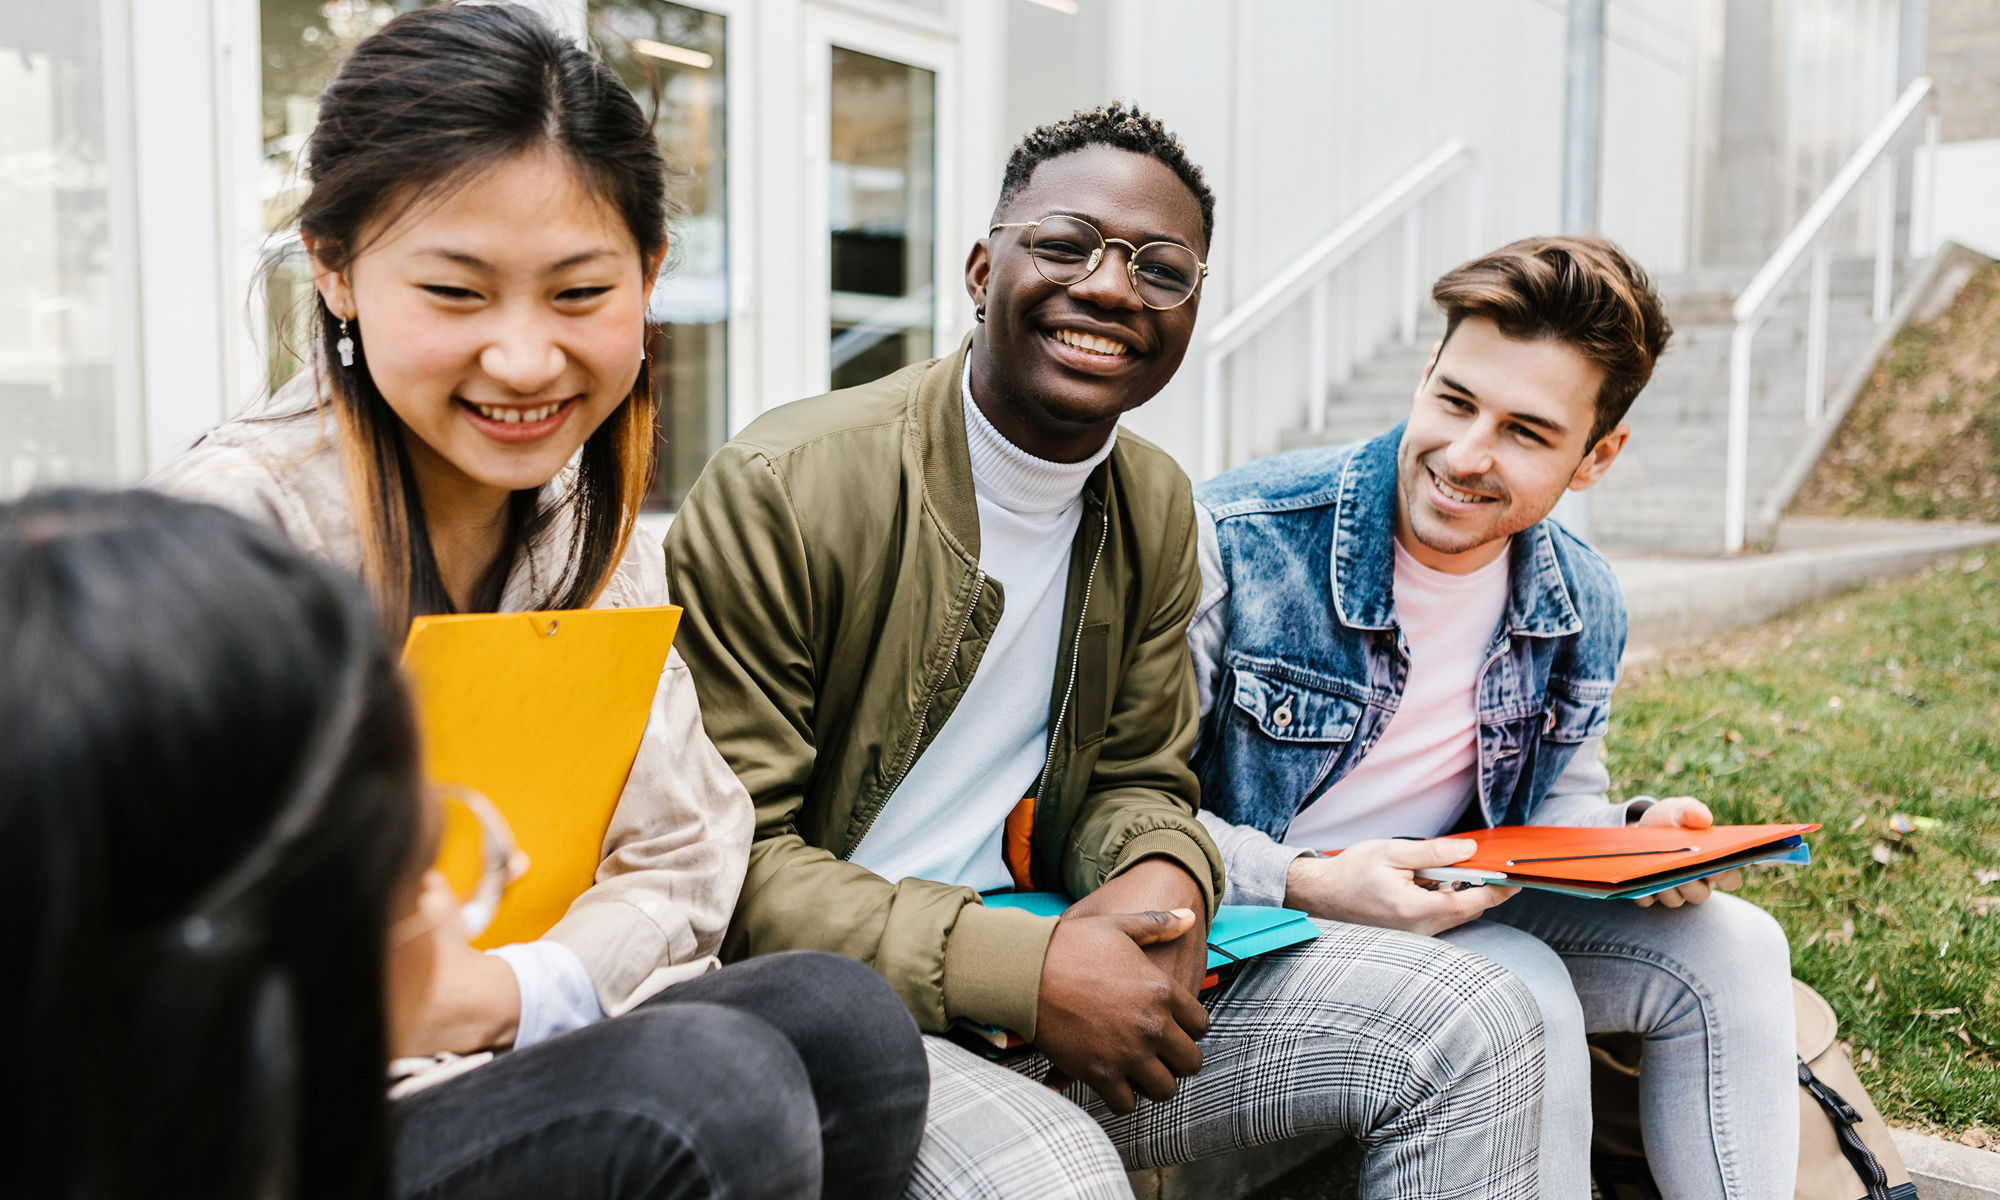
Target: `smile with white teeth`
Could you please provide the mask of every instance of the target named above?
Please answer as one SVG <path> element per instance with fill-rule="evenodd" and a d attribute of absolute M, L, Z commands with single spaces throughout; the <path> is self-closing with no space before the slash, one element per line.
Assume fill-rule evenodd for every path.
<path fill-rule="evenodd" d="M 484 417 L 490 420 L 506 423 L 530 423 L 545 419 L 559 410 L 566 401 L 560 401 L 530 409 L 490 406 L 468 401 L 471 406 Z"/>
<path fill-rule="evenodd" d="M 1090 353 L 1112 356 L 1125 356 L 1131 348 L 1121 342 L 1091 334 L 1065 329 L 1057 329 L 1052 332 L 1055 339 L 1068 346 Z"/>
<path fill-rule="evenodd" d="M 1453 487 L 1432 473 L 1432 477 L 1440 493 L 1452 500 L 1463 503 L 1491 502 L 1493 498 L 1467 493 Z"/>

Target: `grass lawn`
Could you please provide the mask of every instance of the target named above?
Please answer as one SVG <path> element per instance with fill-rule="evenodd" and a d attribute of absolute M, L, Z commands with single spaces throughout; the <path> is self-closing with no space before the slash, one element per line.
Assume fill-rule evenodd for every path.
<path fill-rule="evenodd" d="M 1619 796 L 1691 794 L 1709 801 L 1720 822 L 1819 821 L 1812 867 L 1761 870 L 1739 893 L 1771 910 L 1791 936 L 1794 972 L 1832 1002 L 1864 1082 L 1890 1123 L 1955 1135 L 1973 1126 L 2000 1133 L 2000 636 L 2000 552 L 1972 555 L 1914 579 L 1880 585 L 1776 622 L 1631 667 L 1617 698 L 1606 748 Z"/>
<path fill-rule="evenodd" d="M 2000 263 L 1993 263 L 1976 273 L 1949 307 L 1929 321 L 1904 328 L 1847 415 L 1828 450 L 1792 507 L 1803 514 L 2000 521 L 2000 352 Z"/>

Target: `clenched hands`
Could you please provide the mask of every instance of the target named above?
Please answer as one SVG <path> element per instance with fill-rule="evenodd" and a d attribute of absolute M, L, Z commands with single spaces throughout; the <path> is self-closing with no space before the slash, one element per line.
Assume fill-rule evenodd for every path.
<path fill-rule="evenodd" d="M 1331 857 L 1302 856 L 1294 860 L 1288 871 L 1285 904 L 1319 918 L 1434 935 L 1474 919 L 1517 894 L 1519 888 L 1488 885 L 1454 891 L 1449 885 L 1432 890 L 1421 885 L 1414 876 L 1418 869 L 1450 866 L 1474 854 L 1477 844 L 1465 839 L 1438 838 L 1421 841 L 1380 839 L 1362 841 Z"/>
<path fill-rule="evenodd" d="M 1140 1095 L 1160 1103 L 1172 1099 L 1180 1079 L 1197 1073 L 1202 1061 L 1196 1042 L 1208 1032 L 1208 1016 L 1196 997 L 1205 967 L 1206 926 L 1199 887 L 1177 864 L 1164 859 L 1142 861 L 1068 909 L 1059 921 L 1045 957 L 1038 1004 L 1036 1045 L 1052 1062 L 1051 1087 L 1073 1078 L 1088 1084 L 1117 1114 L 1133 1111 Z"/>

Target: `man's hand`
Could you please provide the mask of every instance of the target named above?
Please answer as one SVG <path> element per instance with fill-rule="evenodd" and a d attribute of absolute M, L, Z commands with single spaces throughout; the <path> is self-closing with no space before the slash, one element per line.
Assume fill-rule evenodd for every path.
<path fill-rule="evenodd" d="M 1440 838 L 1421 841 L 1379 839 L 1363 841 L 1331 857 L 1302 856 L 1294 860 L 1288 872 L 1285 904 L 1316 917 L 1432 935 L 1472 920 L 1518 893 L 1519 889 L 1489 884 L 1455 891 L 1449 883 L 1434 890 L 1421 885 L 1415 878 L 1416 869 L 1454 865 L 1476 852 L 1476 843 L 1464 839 Z"/>
<path fill-rule="evenodd" d="M 1207 965 L 1205 900 L 1199 885 L 1174 859 L 1151 856 L 1136 863 L 1069 907 L 1066 916 L 1091 916 L 1188 909 L 1197 914 L 1192 928 L 1181 936 L 1155 942 L 1145 947 L 1146 957 L 1170 977 L 1182 983 L 1191 994 L 1198 996 Z"/>
<path fill-rule="evenodd" d="M 1715 890 L 1732 891 L 1740 886 L 1743 877 L 1740 869 L 1733 869 L 1701 880 L 1696 880 L 1654 895 L 1638 898 L 1633 902 L 1642 908 L 1657 902 L 1668 909 L 1703 903 Z M 1712 813 L 1706 805 L 1693 797 L 1681 796 L 1657 801 L 1635 823 L 1642 826 L 1668 826 L 1692 829 L 1707 829 L 1713 825 Z"/>
<path fill-rule="evenodd" d="M 448 917 L 423 936 L 433 939 L 433 967 L 426 996 L 408 1028 L 401 1031 L 390 1057 L 429 1056 L 444 1052 L 466 1054 L 512 1046 L 518 1029 L 521 1009 L 519 986 L 510 964 L 473 948 L 454 900 Z"/>
<path fill-rule="evenodd" d="M 1207 1034 L 1208 1016 L 1193 994 L 1148 959 L 1144 948 L 1183 938 L 1200 924 L 1194 909 L 1080 916 L 1074 908 L 1060 919 L 1045 956 L 1038 1003 L 1036 1045 L 1052 1063 L 1051 1087 L 1070 1077 L 1087 1083 L 1115 1113 L 1130 1113 L 1136 1106 L 1135 1091 L 1159 1103 L 1172 1098 L 1180 1078 L 1194 1075 L 1202 1063 L 1195 1041 Z"/>

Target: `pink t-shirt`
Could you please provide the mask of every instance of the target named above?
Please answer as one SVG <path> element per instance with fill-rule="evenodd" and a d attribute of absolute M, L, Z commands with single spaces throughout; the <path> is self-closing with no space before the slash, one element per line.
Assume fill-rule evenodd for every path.
<path fill-rule="evenodd" d="M 1296 816 L 1283 838 L 1286 845 L 1324 851 L 1340 849 L 1366 839 L 1399 836 L 1432 837 L 1451 828 L 1476 788 L 1477 685 L 1508 600 L 1510 551 L 1469 574 L 1450 574 L 1422 565 L 1397 542 L 1394 548 L 1394 603 L 1409 661 L 1408 675 L 1400 704 L 1376 743 L 1347 774 Z"/>

